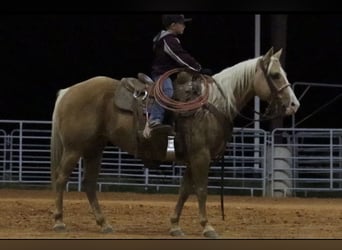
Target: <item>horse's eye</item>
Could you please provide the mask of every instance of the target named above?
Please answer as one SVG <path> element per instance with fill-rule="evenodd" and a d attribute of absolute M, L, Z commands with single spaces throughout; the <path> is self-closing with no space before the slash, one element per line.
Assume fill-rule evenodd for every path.
<path fill-rule="evenodd" d="M 278 72 L 274 73 L 271 73 L 270 75 L 273 79 L 277 80 L 281 78 L 281 74 Z"/>

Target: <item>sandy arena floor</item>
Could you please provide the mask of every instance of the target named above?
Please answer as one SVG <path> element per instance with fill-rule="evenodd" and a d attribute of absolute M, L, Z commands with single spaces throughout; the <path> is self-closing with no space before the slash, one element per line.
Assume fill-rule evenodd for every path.
<path fill-rule="evenodd" d="M 121 193 L 106 192 L 97 194 L 103 211 L 114 228 L 113 234 L 102 234 L 95 222 L 84 193 L 72 192 L 65 193 L 64 206 L 64 221 L 67 227 L 67 232 L 57 233 L 53 231 L 54 192 L 50 191 L 0 189 L 0 239 L 103 239 L 174 239 L 168 234 L 169 226 L 169 219 L 177 199 L 177 195 L 153 194 Z M 222 220 L 220 205 L 220 196 L 208 196 L 208 218 L 219 234 L 221 239 L 342 239 L 342 199 L 302 198 L 282 198 L 276 199 L 257 197 L 247 197 L 225 196 L 225 220 Z M 192 195 L 184 208 L 180 225 L 185 233 L 184 239 L 201 239 L 202 229 L 199 224 L 197 202 Z"/>

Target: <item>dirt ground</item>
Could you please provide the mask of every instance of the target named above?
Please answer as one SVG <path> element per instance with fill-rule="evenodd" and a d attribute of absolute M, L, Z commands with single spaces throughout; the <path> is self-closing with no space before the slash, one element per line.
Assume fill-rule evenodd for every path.
<path fill-rule="evenodd" d="M 168 234 L 169 226 L 169 219 L 177 199 L 177 195 L 125 193 L 106 192 L 98 193 L 100 203 L 108 221 L 112 224 L 114 232 L 110 234 L 102 234 L 94 219 L 84 193 L 74 192 L 65 193 L 64 206 L 64 221 L 67 227 L 67 232 L 57 233 L 53 231 L 54 192 L 50 191 L 0 189 L 0 239 L 138 239 L 174 239 Z M 220 205 L 220 196 L 211 194 L 208 198 L 208 218 L 222 239 L 342 239 L 342 199 L 304 198 L 271 198 L 239 196 L 225 196 L 224 204 L 225 212 L 225 220 L 222 220 Z M 183 209 L 180 225 L 186 235 L 181 239 L 202 239 L 202 229 L 199 223 L 197 201 L 192 195 Z"/>

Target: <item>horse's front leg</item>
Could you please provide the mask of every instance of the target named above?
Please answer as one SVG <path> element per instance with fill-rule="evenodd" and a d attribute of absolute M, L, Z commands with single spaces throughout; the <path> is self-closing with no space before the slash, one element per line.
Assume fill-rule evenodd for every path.
<path fill-rule="evenodd" d="M 186 201 L 191 193 L 193 189 L 192 185 L 193 185 L 191 177 L 191 169 L 187 167 L 185 170 L 181 183 L 179 191 L 179 195 L 177 203 L 173 214 L 171 217 L 170 222 L 171 220 L 171 225 L 170 234 L 173 236 L 184 236 L 184 234 L 179 225 L 179 222 L 182 210 Z"/>
<path fill-rule="evenodd" d="M 210 157 L 209 152 L 207 153 L 202 152 L 191 160 L 191 164 L 192 178 L 194 185 L 195 193 L 198 199 L 199 210 L 200 222 L 201 226 L 204 228 L 203 233 L 204 236 L 210 238 L 218 238 L 218 235 L 213 227 L 209 223 L 207 218 L 206 207 L 207 195 L 208 177 L 210 162 Z"/>

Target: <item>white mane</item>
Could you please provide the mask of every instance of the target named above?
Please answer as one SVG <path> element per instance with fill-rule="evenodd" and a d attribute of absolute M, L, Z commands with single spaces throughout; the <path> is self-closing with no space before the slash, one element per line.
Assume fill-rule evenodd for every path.
<path fill-rule="evenodd" d="M 253 82 L 255 74 L 256 69 L 257 61 L 260 57 L 258 58 L 250 59 L 239 63 L 231 67 L 227 68 L 216 74 L 212 76 L 215 80 L 222 90 L 225 96 L 224 98 L 218 87 L 214 84 L 215 87 L 211 88 L 208 101 L 218 108 L 219 110 L 223 112 L 229 117 L 234 117 L 238 109 L 237 97 L 242 97 L 248 92 L 253 89 Z"/>

